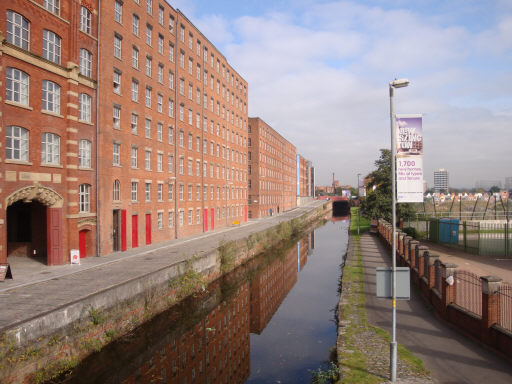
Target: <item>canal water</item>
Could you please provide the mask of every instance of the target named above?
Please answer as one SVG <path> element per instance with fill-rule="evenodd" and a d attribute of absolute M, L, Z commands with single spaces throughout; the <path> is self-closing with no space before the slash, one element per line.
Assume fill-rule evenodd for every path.
<path fill-rule="evenodd" d="M 210 285 L 206 291 L 197 296 L 189 298 L 91 356 L 67 375 L 56 382 L 77 383 L 177 383 L 181 384 L 202 383 L 311 383 L 311 375 L 309 371 L 327 367 L 330 349 L 336 345 L 336 331 L 335 310 L 338 300 L 338 286 L 348 240 L 348 221 L 332 221 L 306 234 L 300 239 L 288 242 L 279 249 L 263 254 Z"/>

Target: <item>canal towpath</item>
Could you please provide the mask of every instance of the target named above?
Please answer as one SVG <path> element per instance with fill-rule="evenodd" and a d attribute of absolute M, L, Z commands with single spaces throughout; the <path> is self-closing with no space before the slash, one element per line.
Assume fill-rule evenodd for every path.
<path fill-rule="evenodd" d="M 417 292 L 411 289 L 411 300 L 397 302 L 397 342 L 403 345 L 421 360 L 435 382 L 440 383 L 475 383 L 491 382 L 495 384 L 512 383 L 512 365 L 503 358 L 490 351 L 477 342 L 469 339 L 450 327 L 444 322 L 436 317 L 423 301 Z M 360 247 L 364 272 L 364 282 L 366 301 L 366 310 L 368 322 L 391 333 L 392 315 L 390 300 L 376 299 L 376 284 L 375 267 L 391 266 L 391 253 L 376 236 L 365 232 L 360 239 Z M 491 275 L 491 270 L 486 267 L 485 260 L 472 259 L 464 261 L 463 255 L 458 255 L 450 261 L 468 268 L 475 272 L 484 272 Z M 389 350 L 384 350 L 374 361 L 383 360 L 381 375 L 385 377 L 389 374 Z M 400 370 L 397 375 L 400 379 Z M 441 259 L 445 260 L 442 254 Z M 503 279 L 507 278 L 504 274 Z"/>
<path fill-rule="evenodd" d="M 12 265 L 13 280 L 6 280 L 0 284 L 0 333 L 28 322 L 51 312 L 74 304 L 93 296 L 135 280 L 144 280 L 146 276 L 178 263 L 191 256 L 215 250 L 222 241 L 243 239 L 253 233 L 263 231 L 285 221 L 301 216 L 322 206 L 325 201 L 313 201 L 304 205 L 278 215 L 247 222 L 235 227 L 229 227 L 214 231 L 184 238 L 142 247 L 101 257 L 93 257 L 82 259 L 80 265 L 48 266 L 16 260 Z"/>

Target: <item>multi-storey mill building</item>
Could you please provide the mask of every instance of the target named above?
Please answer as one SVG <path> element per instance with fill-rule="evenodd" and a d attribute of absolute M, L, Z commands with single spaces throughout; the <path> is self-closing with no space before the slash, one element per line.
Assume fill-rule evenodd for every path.
<path fill-rule="evenodd" d="M 2 91 L 0 101 L 0 131 L 2 135 L 0 154 L 0 263 L 8 263 L 8 256 L 39 256 L 47 265 L 68 263 L 70 249 L 80 249 L 84 255 L 96 255 L 96 140 L 97 40 L 98 14 L 96 1 L 9 0 L 0 2 L 0 80 Z"/>
<path fill-rule="evenodd" d="M 100 60 L 101 72 L 98 87 L 100 96 L 99 135 L 100 161 L 98 165 L 99 191 L 100 255 L 211 230 L 247 219 L 247 83 L 229 64 L 226 59 L 184 15 L 164 1 L 129 0 L 123 1 L 101 2 Z"/>
<path fill-rule="evenodd" d="M 9 254 L 42 255 L 48 264 L 68 263 L 70 250 L 79 248 L 81 257 L 106 254 L 226 226 L 247 219 L 247 83 L 229 64 L 226 59 L 184 15 L 164 1 L 146 0 L 105 1 L 75 0 L 15 0 L 1 3 L 0 72 L 4 87 L 0 107 L 0 128 L 4 136 L 0 169 L 0 263 L 5 263 Z"/>

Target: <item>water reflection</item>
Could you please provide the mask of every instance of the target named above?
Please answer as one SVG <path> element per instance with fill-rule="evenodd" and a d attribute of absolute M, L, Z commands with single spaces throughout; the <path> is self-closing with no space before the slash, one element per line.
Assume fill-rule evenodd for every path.
<path fill-rule="evenodd" d="M 280 305 L 297 281 L 298 274 L 306 265 L 309 253 L 314 247 L 314 232 L 310 232 L 300 240 L 258 257 L 210 285 L 205 293 L 198 297 L 188 298 L 135 330 L 131 334 L 112 343 L 99 352 L 91 356 L 73 371 L 70 376 L 62 378 L 60 382 L 73 383 L 177 383 L 181 384 L 196 383 L 244 383 L 250 376 L 250 333 L 260 334 L 270 321 Z"/>

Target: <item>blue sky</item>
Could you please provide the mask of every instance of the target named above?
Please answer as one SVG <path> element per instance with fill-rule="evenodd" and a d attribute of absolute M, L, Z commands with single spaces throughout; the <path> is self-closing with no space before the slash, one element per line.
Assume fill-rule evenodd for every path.
<path fill-rule="evenodd" d="M 395 78 L 408 78 L 412 84 L 395 92 L 396 113 L 424 113 L 424 176 L 431 187 L 433 180 L 433 171 L 439 168 L 448 168 L 451 186 L 473 186 L 477 180 L 503 180 L 512 175 L 512 0 L 479 1 L 471 0 L 416 0 L 330 1 L 318 0 L 230 1 L 176 0 L 169 3 L 184 12 L 196 25 L 223 53 L 231 64 L 249 83 L 249 116 L 259 116 L 295 144 L 299 152 L 315 164 L 318 184 L 330 184 L 333 171 L 342 184 L 356 184 L 357 173 L 366 174 L 372 170 L 380 148 L 390 147 L 388 83 Z"/>

